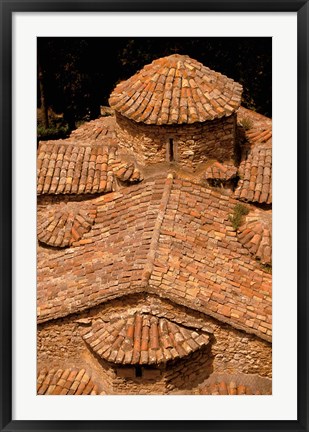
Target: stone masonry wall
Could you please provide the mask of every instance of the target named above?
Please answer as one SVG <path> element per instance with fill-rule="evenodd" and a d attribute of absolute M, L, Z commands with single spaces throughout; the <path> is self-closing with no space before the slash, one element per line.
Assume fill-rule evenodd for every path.
<path fill-rule="evenodd" d="M 211 347 L 195 352 L 189 359 L 184 359 L 172 365 L 169 365 L 165 372 L 164 376 L 166 381 L 166 388 L 168 393 L 181 390 L 186 390 L 188 394 L 194 392 L 198 385 L 207 379 L 213 371 L 213 366 L 212 364 L 213 360 L 211 352 Z"/>
<path fill-rule="evenodd" d="M 128 380 L 116 375 L 115 371 L 105 362 L 95 356 L 87 347 L 80 334 L 82 327 L 90 325 L 92 319 L 99 317 L 107 321 L 122 314 L 124 309 L 137 310 L 147 313 L 151 313 L 197 330 L 201 330 L 211 334 L 210 353 L 200 351 L 190 356 L 190 361 L 184 360 L 177 363 L 160 378 L 153 379 L 153 374 L 148 371 L 149 380 L 145 380 L 142 387 L 133 380 L 129 386 L 136 394 L 163 393 L 163 387 L 170 393 L 181 389 L 193 394 L 200 380 L 206 379 L 210 372 L 259 374 L 257 375 L 270 378 L 272 374 L 272 355 L 271 344 L 253 335 L 249 335 L 228 325 L 200 313 L 148 294 L 137 294 L 118 299 L 85 312 L 39 325 L 37 335 L 38 369 L 46 368 L 73 367 L 87 365 L 95 374 L 107 394 L 128 392 Z"/>
<path fill-rule="evenodd" d="M 185 125 L 147 125 L 129 120 L 116 112 L 116 118 L 117 124 L 116 133 L 121 145 L 135 154 L 138 161 L 141 165 L 153 164 L 166 161 L 170 161 L 169 156 L 169 140 L 173 139 L 173 146 L 174 160 L 180 164 L 187 167 L 194 168 L 200 163 L 211 159 L 215 159 L 221 162 L 234 160 L 235 156 L 236 128 L 236 115 L 202 123 L 197 123 Z"/>

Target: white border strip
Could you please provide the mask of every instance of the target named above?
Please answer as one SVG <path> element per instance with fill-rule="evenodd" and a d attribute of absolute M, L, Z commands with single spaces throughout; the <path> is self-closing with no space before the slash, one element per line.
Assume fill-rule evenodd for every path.
<path fill-rule="evenodd" d="M 73 420 L 169 419 L 185 420 L 189 419 L 204 420 L 291 420 L 297 418 L 296 384 L 297 359 L 296 354 L 296 277 L 297 271 L 296 220 L 296 155 L 297 151 L 296 136 L 297 108 L 296 102 L 297 76 L 296 66 L 297 28 L 296 13 L 200 13 L 15 13 L 13 17 L 13 168 L 14 172 L 13 191 L 14 236 L 13 241 L 13 284 L 13 359 L 13 418 L 17 420 L 38 420 L 42 419 Z M 232 397 L 224 396 L 106 396 L 99 397 L 36 396 L 36 325 L 35 321 L 36 263 L 36 192 L 36 36 L 160 36 L 273 36 L 273 137 L 273 192 L 274 198 L 273 221 L 273 277 L 274 311 L 273 396 Z M 99 61 L 104 60 L 104 41 Z"/>

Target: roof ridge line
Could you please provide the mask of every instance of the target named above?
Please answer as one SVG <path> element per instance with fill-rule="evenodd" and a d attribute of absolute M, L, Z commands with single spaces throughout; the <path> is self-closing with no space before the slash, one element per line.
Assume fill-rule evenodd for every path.
<path fill-rule="evenodd" d="M 162 224 L 173 184 L 174 176 L 172 173 L 168 173 L 165 183 L 161 199 L 160 205 L 151 240 L 147 256 L 147 260 L 142 274 L 141 281 L 145 288 L 147 287 L 153 269 L 155 257 L 161 229 Z"/>

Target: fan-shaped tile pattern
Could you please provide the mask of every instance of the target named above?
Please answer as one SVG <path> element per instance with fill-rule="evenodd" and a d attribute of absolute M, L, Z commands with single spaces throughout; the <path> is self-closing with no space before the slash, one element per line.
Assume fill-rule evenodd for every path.
<path fill-rule="evenodd" d="M 239 108 L 241 100 L 242 86 L 225 76 L 210 69 L 199 62 L 187 56 L 175 54 L 167 57 L 157 59 L 127 80 L 117 85 L 110 97 L 109 102 L 111 107 L 126 117 L 137 122 L 142 122 L 148 124 L 179 124 L 201 122 L 231 115 Z"/>
<path fill-rule="evenodd" d="M 120 319 L 110 323 L 105 323 L 101 321 L 96 321 L 90 329 L 86 329 L 83 338 L 95 353 L 109 362 L 125 364 L 153 364 L 166 363 L 167 361 L 182 358 L 188 355 L 209 343 L 209 337 L 205 334 L 196 332 L 180 326 L 168 320 L 155 317 L 156 316 L 145 314 L 138 314 L 124 319 Z"/>
<path fill-rule="evenodd" d="M 37 161 L 37 192 L 39 195 L 44 194 L 83 194 L 106 193 L 112 191 L 115 176 L 120 179 L 129 182 L 136 182 L 142 180 L 142 176 L 139 170 L 135 166 L 133 162 L 126 163 L 119 158 L 116 147 L 101 144 L 85 145 L 81 143 L 68 140 L 58 140 L 43 142 L 39 145 Z M 123 171 L 119 174 L 119 166 L 123 164 Z"/>
<path fill-rule="evenodd" d="M 272 395 L 272 385 L 270 379 L 264 378 L 258 376 L 242 374 L 233 375 L 223 374 L 214 374 L 199 386 L 199 393 L 205 395 Z"/>
<path fill-rule="evenodd" d="M 87 373 L 85 369 L 52 369 L 48 371 L 45 369 L 39 372 L 37 380 L 37 394 L 40 395 L 98 395 L 99 391 L 98 386 L 92 381 L 91 376 Z"/>
<path fill-rule="evenodd" d="M 237 169 L 235 166 L 231 165 L 224 165 L 216 161 L 207 167 L 207 168 L 205 172 L 205 179 L 208 180 L 215 180 L 228 181 L 235 177 L 237 173 Z"/>
<path fill-rule="evenodd" d="M 244 158 L 239 167 L 239 173 L 240 179 L 237 187 L 235 191 L 235 197 L 243 201 L 252 202 L 271 204 L 272 202 L 272 149 L 267 147 L 253 147 L 252 149 L 248 150 L 244 156 Z"/>
<path fill-rule="evenodd" d="M 85 233 L 90 231 L 96 216 L 96 207 L 88 204 L 89 209 L 79 209 L 76 206 L 72 208 L 69 204 L 61 203 L 52 205 L 38 217 L 37 235 L 40 242 L 47 245 L 57 247 L 67 247 L 81 240 Z"/>
<path fill-rule="evenodd" d="M 238 238 L 242 245 L 248 249 L 251 254 L 255 256 L 255 258 L 259 260 L 264 264 L 270 264 L 272 260 L 272 235 L 271 220 L 263 220 L 258 218 L 251 220 L 248 217 L 246 223 L 239 228 L 238 233 Z"/>

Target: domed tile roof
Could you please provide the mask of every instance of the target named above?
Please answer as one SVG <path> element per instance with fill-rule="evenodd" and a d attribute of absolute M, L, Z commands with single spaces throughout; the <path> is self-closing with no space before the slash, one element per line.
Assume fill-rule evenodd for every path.
<path fill-rule="evenodd" d="M 256 259 L 260 260 L 262 264 L 270 264 L 272 260 L 272 238 L 271 231 L 272 233 L 271 222 L 271 216 L 262 218 L 257 216 L 255 217 L 248 217 L 244 225 L 241 226 L 238 232 L 238 238 L 245 248 L 248 249 L 251 254 L 255 256 Z"/>
<path fill-rule="evenodd" d="M 42 215 L 39 213 L 38 218 L 37 235 L 40 242 L 53 247 L 67 247 L 81 240 L 85 233 L 90 232 L 96 216 L 96 210 L 95 206 L 89 205 L 89 209 L 79 209 L 75 203 L 60 203 L 58 204 L 50 205 Z"/>
<path fill-rule="evenodd" d="M 164 318 L 159 318 L 149 314 L 137 314 L 124 318 L 120 318 L 110 322 L 106 323 L 100 320 L 95 321 L 91 328 L 86 328 L 83 337 L 86 342 L 97 355 L 110 362 L 120 364 L 157 364 L 185 357 L 190 354 L 209 343 L 209 336 L 178 325 Z"/>
<path fill-rule="evenodd" d="M 210 69 L 199 62 L 187 56 L 175 54 L 167 57 L 157 59 L 127 80 L 118 84 L 112 93 L 109 102 L 112 108 L 126 117 L 137 122 L 142 122 L 148 124 L 178 124 L 202 122 L 225 116 L 229 116 L 239 108 L 241 102 L 242 86 L 225 76 Z"/>
<path fill-rule="evenodd" d="M 99 391 L 98 387 L 92 380 L 91 375 L 87 373 L 85 369 L 67 368 L 69 369 L 53 369 L 49 370 L 43 369 L 38 373 L 37 384 L 37 394 L 40 395 L 98 395 Z"/>
<path fill-rule="evenodd" d="M 272 383 L 270 379 L 256 375 L 252 375 L 240 373 L 234 374 L 222 373 L 224 374 L 214 373 L 205 381 L 199 385 L 199 393 L 205 395 L 268 395 L 272 394 Z"/>

